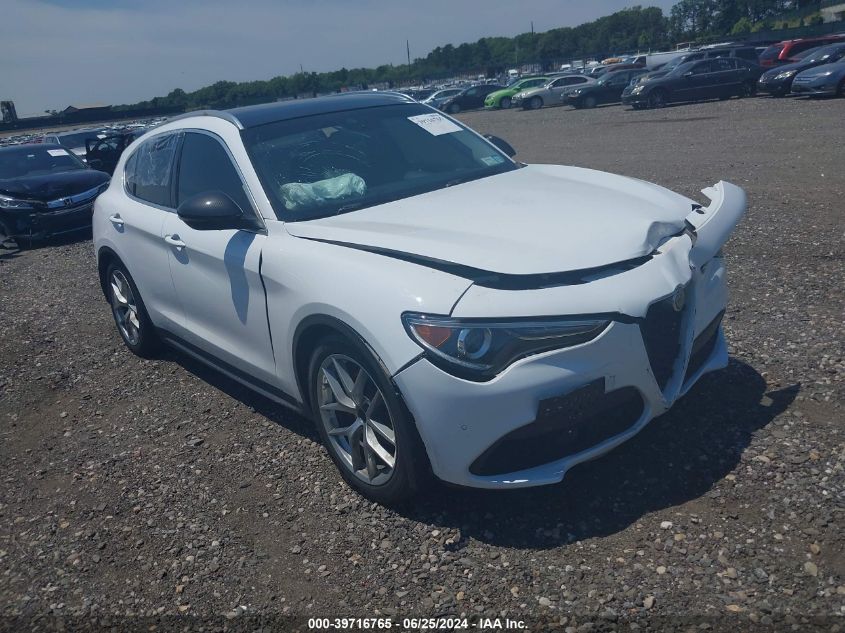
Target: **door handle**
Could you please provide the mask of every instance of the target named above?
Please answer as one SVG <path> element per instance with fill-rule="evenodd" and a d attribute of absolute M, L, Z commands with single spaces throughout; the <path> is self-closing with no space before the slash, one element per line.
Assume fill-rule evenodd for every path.
<path fill-rule="evenodd" d="M 108 217 L 109 220 L 113 225 L 117 227 L 121 227 L 124 225 L 124 221 L 121 218 L 119 214 L 114 214 Z"/>
<path fill-rule="evenodd" d="M 177 234 L 172 234 L 164 236 L 164 241 L 168 244 L 174 247 L 178 250 L 180 250 L 185 247 L 186 247 L 186 243 L 181 240 Z"/>

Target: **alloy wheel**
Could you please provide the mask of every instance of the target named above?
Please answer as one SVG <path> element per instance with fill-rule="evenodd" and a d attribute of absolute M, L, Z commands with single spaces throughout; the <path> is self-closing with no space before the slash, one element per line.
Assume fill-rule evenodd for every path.
<path fill-rule="evenodd" d="M 394 424 L 383 394 L 374 380 L 359 363 L 346 355 L 332 354 L 324 359 L 317 373 L 317 397 L 320 417 L 333 451 L 345 468 L 357 478 L 370 485 L 377 486 L 387 483 L 393 475 L 397 457 L 397 444 Z"/>
<path fill-rule="evenodd" d="M 112 309 L 116 323 L 124 339 L 132 346 L 137 346 L 140 341 L 140 335 L 141 325 L 136 300 L 131 286 L 121 270 L 113 270 L 110 281 Z"/>
<path fill-rule="evenodd" d="M 512 101 L 510 97 L 503 97 L 500 101 L 500 108 L 503 109 L 508 109 L 512 106 Z"/>
<path fill-rule="evenodd" d="M 656 90 L 649 96 L 649 103 L 650 107 L 655 108 L 661 108 L 665 106 L 665 97 L 664 93 L 660 90 Z"/>

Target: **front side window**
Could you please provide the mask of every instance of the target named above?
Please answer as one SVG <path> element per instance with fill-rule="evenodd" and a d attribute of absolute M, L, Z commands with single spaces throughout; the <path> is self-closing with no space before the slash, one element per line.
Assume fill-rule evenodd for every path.
<path fill-rule="evenodd" d="M 176 204 L 178 205 L 192 196 L 213 191 L 218 191 L 227 194 L 245 213 L 252 209 L 242 181 L 227 152 L 218 140 L 206 134 L 187 132 L 184 137 L 179 166 Z"/>
<path fill-rule="evenodd" d="M 289 221 L 306 220 L 350 211 L 407 197 L 516 169 L 516 164 L 493 146 L 459 124 L 419 104 L 398 104 L 311 116 L 268 124 L 242 131 L 244 142 L 257 173 L 278 217 Z"/>
<path fill-rule="evenodd" d="M 140 199 L 160 206 L 171 207 L 171 176 L 173 159 L 178 138 L 178 134 L 164 134 L 152 138 L 141 145 L 134 151 L 132 156 L 127 162 L 125 172 L 125 181 L 127 189 L 131 194 Z"/>

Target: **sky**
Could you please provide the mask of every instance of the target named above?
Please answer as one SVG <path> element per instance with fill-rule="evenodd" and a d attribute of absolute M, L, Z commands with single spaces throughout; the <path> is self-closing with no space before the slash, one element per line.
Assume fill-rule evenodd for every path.
<path fill-rule="evenodd" d="M 165 95 L 175 88 L 191 91 L 219 80 L 246 81 L 292 74 L 300 70 L 317 71 L 406 63 L 405 41 L 409 39 L 412 57 L 422 57 L 435 46 L 473 42 L 484 36 L 510 36 L 529 31 L 532 19 L 537 32 L 563 26 L 573 26 L 633 5 L 661 7 L 666 13 L 675 0 L 196 0 L 3 0 L 3 18 L 0 22 L 0 100 L 14 100 L 19 116 L 35 115 L 47 109 L 62 109 L 71 104 L 125 104 Z"/>

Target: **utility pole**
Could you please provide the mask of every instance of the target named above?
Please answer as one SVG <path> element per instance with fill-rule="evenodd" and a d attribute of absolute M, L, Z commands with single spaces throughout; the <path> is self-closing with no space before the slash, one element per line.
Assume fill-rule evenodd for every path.
<path fill-rule="evenodd" d="M 411 75 L 411 62 L 409 44 L 409 40 L 406 39 L 406 51 L 407 55 L 408 73 L 408 77 L 410 81 Z"/>

